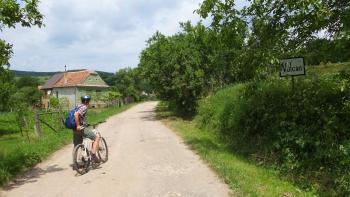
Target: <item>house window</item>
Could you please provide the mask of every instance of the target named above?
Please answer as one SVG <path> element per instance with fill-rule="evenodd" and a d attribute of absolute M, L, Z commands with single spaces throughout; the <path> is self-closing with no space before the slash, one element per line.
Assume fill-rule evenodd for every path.
<path fill-rule="evenodd" d="M 58 91 L 56 91 L 56 98 L 58 98 Z"/>

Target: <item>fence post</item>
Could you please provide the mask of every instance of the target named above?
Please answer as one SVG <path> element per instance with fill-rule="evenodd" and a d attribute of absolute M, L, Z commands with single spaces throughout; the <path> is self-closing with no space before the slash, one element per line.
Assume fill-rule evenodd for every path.
<path fill-rule="evenodd" d="M 30 143 L 29 130 L 28 122 L 27 121 L 25 116 L 22 116 L 24 126 L 26 130 L 26 133 L 29 144 Z"/>
<path fill-rule="evenodd" d="M 61 129 L 62 129 L 63 124 L 62 126 L 63 123 L 62 114 L 61 108 L 59 108 L 58 113 L 58 128 Z"/>
<path fill-rule="evenodd" d="M 36 135 L 39 137 L 41 136 L 41 133 L 39 119 L 39 114 L 36 110 L 35 112 L 34 119 L 35 122 L 34 127 Z"/>

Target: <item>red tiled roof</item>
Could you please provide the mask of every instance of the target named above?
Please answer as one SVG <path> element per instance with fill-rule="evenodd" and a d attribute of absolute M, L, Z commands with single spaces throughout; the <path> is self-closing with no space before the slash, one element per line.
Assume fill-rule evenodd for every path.
<path fill-rule="evenodd" d="M 42 87 L 40 88 L 42 89 L 50 89 L 63 77 L 63 73 L 58 73 L 54 75 L 45 83 L 46 84 Z"/>
<path fill-rule="evenodd" d="M 50 89 L 54 87 L 66 87 L 79 86 L 91 75 L 97 75 L 97 73 L 93 71 L 88 70 L 84 70 L 82 71 L 59 73 L 50 78 L 43 87 L 42 89 Z M 104 87 L 108 87 L 106 84 Z M 98 86 L 103 86 L 99 85 L 95 85 Z"/>
<path fill-rule="evenodd" d="M 84 70 L 85 71 L 72 72 L 68 72 L 64 73 L 62 78 L 53 86 L 55 87 L 59 87 L 72 86 L 76 86 L 83 83 L 86 78 L 92 74 L 90 71 Z"/>

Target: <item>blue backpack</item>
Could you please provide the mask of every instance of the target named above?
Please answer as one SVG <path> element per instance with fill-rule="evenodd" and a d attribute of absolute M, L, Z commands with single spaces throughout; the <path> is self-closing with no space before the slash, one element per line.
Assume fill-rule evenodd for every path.
<path fill-rule="evenodd" d="M 66 117 L 65 124 L 66 128 L 73 129 L 77 128 L 76 127 L 75 117 L 74 116 L 75 112 L 77 112 L 79 108 L 78 107 L 74 107 L 68 114 Z"/>

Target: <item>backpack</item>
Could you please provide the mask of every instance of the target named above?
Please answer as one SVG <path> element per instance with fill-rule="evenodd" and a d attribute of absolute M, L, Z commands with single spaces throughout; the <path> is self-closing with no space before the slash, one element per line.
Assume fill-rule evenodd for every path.
<path fill-rule="evenodd" d="M 75 129 L 76 127 L 75 117 L 74 116 L 75 112 L 77 112 L 79 108 L 80 107 L 75 107 L 67 114 L 66 118 L 65 123 L 66 128 L 71 129 Z"/>

